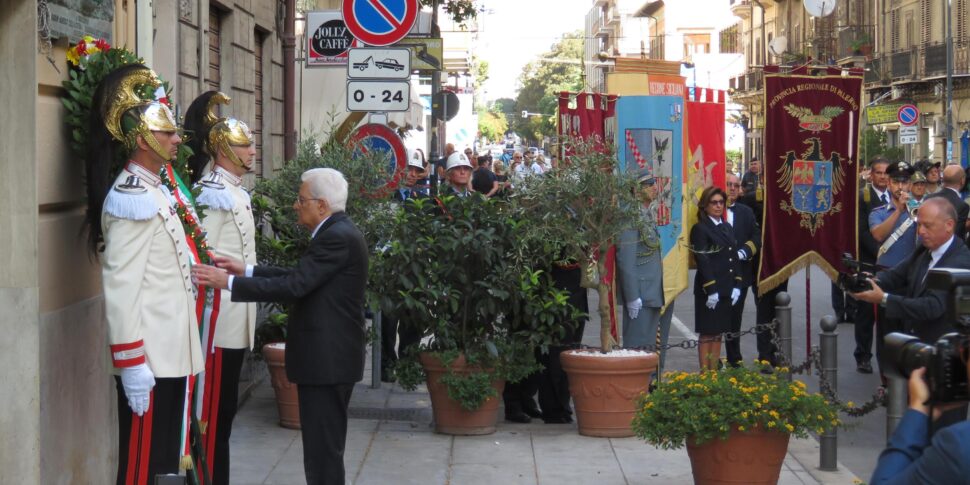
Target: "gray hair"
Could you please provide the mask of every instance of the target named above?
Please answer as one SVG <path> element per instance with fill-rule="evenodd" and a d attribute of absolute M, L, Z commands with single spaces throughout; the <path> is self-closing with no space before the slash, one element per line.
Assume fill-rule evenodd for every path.
<path fill-rule="evenodd" d="M 922 206 L 931 205 L 937 208 L 939 215 L 943 221 L 950 220 L 956 222 L 958 218 L 956 211 L 952 203 L 942 196 L 937 196 L 933 197 L 929 197 L 924 200 Z"/>
<path fill-rule="evenodd" d="M 331 168 L 316 168 L 305 171 L 301 176 L 301 181 L 307 183 L 310 193 L 313 197 L 325 200 L 332 212 L 340 212 L 345 211 L 348 194 L 348 184 L 341 172 Z"/>

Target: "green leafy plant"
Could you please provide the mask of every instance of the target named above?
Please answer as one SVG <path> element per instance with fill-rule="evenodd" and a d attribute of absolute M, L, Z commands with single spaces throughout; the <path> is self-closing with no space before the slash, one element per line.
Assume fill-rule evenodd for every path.
<path fill-rule="evenodd" d="M 513 199 L 529 216 L 530 226 L 523 234 L 525 245 L 538 244 L 543 241 L 557 246 L 557 250 L 568 259 L 580 262 L 586 273 L 584 285 L 597 289 L 600 298 L 598 310 L 601 321 L 600 337 L 602 349 L 608 351 L 616 347 L 617 343 L 610 333 L 611 312 L 608 295 L 612 292 L 612 282 L 599 277 L 607 272 L 606 262 L 608 251 L 622 231 L 642 223 L 635 194 L 638 185 L 632 172 L 620 172 L 613 146 L 577 140 L 570 140 L 563 144 L 567 149 L 567 158 L 560 166 L 541 177 L 530 177 L 523 180 Z"/>
<path fill-rule="evenodd" d="M 638 398 L 636 415 L 631 425 L 636 435 L 653 445 L 666 449 L 681 448 L 687 440 L 700 444 L 715 438 L 726 439 L 732 430 L 744 432 L 755 428 L 792 434 L 805 439 L 810 432 L 821 433 L 840 424 L 837 405 L 828 401 L 820 394 L 807 392 L 805 384 L 799 381 L 789 382 L 786 376 L 787 369 L 781 368 L 774 372 L 766 372 L 770 368 L 766 362 L 756 362 L 750 367 L 728 367 L 721 371 L 711 370 L 700 373 L 668 372 L 655 390 Z"/>
<path fill-rule="evenodd" d="M 461 354 L 472 369 L 471 373 L 462 375 L 450 371 L 443 381 L 454 399 L 467 409 L 475 409 L 495 392 L 490 383 L 496 380 L 518 381 L 537 369 L 534 354 L 536 348 L 546 350 L 566 333 L 562 323 L 573 320 L 575 310 L 568 302 L 568 294 L 556 287 L 546 270 L 554 261 L 556 246 L 549 244 L 524 244 L 524 236 L 532 225 L 513 203 L 496 199 L 485 199 L 476 195 L 468 198 L 450 197 L 411 200 L 395 214 L 384 248 L 372 257 L 372 284 L 383 311 L 397 316 L 401 323 L 413 326 L 424 337 L 431 337 L 420 348 L 399 361 L 396 371 L 399 383 L 407 389 L 414 389 L 424 376 L 415 370 L 417 352 L 429 352 L 448 364 Z"/>

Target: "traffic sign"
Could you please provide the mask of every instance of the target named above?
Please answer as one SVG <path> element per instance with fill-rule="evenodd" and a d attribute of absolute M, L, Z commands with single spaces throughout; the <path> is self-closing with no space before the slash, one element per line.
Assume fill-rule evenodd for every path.
<path fill-rule="evenodd" d="M 918 121 L 920 112 L 917 107 L 911 104 L 905 104 L 899 108 L 897 115 L 898 121 L 903 125 L 908 126 L 915 125 Z"/>
<path fill-rule="evenodd" d="M 343 16 L 348 28 L 354 36 L 366 44 L 376 46 L 383 46 L 393 44 L 404 38 L 410 31 L 416 19 L 419 8 L 418 0 L 342 0 L 342 8 Z"/>
<path fill-rule="evenodd" d="M 376 151 L 387 157 L 385 166 L 386 182 L 381 181 L 371 195 L 377 197 L 385 195 L 387 191 L 396 188 L 402 173 L 406 170 L 407 156 L 405 147 L 400 137 L 390 128 L 382 124 L 370 123 L 359 127 L 351 136 L 349 142 L 355 153 L 355 158 L 361 154 L 366 154 Z"/>
<path fill-rule="evenodd" d="M 457 115 L 460 107 L 460 102 L 458 96 L 451 91 L 440 91 L 432 97 L 432 114 L 433 118 L 442 121 L 449 121 Z"/>
<path fill-rule="evenodd" d="M 406 80 L 373 81 L 369 80 L 347 80 L 347 105 L 348 111 L 379 112 L 387 112 L 408 111 L 410 107 L 410 82 Z"/>
<path fill-rule="evenodd" d="M 911 136 L 918 135 L 918 126 L 901 126 L 898 131 L 899 136 Z"/>
<path fill-rule="evenodd" d="M 348 58 L 348 79 L 408 79 L 411 74 L 411 52 L 405 48 L 358 48 L 350 50 Z"/>
<path fill-rule="evenodd" d="M 918 135 L 909 135 L 905 136 L 901 135 L 899 137 L 899 143 L 902 144 L 914 144 L 918 143 Z"/>

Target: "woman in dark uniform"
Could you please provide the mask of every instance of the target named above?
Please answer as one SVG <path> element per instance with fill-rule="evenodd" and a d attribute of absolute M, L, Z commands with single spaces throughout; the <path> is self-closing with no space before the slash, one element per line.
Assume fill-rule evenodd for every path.
<path fill-rule="evenodd" d="M 741 280 L 732 226 L 723 219 L 727 196 L 721 188 L 713 186 L 704 190 L 698 204 L 698 221 L 693 227 L 690 234 L 690 248 L 694 255 L 697 268 L 694 283 L 695 329 L 700 336 L 699 359 L 701 369 L 715 369 L 719 360 L 722 334 L 730 329 L 732 304 L 739 298 Z"/>

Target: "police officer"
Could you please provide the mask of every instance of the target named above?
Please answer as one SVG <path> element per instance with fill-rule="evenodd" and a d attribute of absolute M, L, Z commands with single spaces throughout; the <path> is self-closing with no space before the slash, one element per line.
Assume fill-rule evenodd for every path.
<path fill-rule="evenodd" d="M 465 154 L 459 152 L 455 152 L 447 157 L 446 174 L 447 187 L 442 191 L 443 195 L 451 195 L 461 197 L 467 197 L 470 193 L 468 186 L 472 171 L 472 166 Z"/>
<path fill-rule="evenodd" d="M 183 226 L 177 215 L 174 196 L 163 184 L 159 173 L 176 155 L 182 140 L 169 106 L 146 96 L 162 86 L 154 72 L 139 63 L 112 70 L 101 82 L 92 100 L 95 109 L 86 160 L 88 201 L 87 223 L 93 250 L 101 246 L 102 278 L 110 352 L 116 375 L 119 438 L 117 483 L 150 484 L 157 474 L 178 473 L 182 456 L 184 413 L 188 377 L 203 371 L 203 364 L 196 313 L 196 296 L 190 273 L 191 256 Z M 123 168 L 116 172 L 115 163 L 121 155 L 128 159 Z"/>
<path fill-rule="evenodd" d="M 249 193 L 242 187 L 243 176 L 253 170 L 256 152 L 252 133 L 245 123 L 232 117 L 220 118 L 214 114 L 216 104 L 228 104 L 231 100 L 221 92 L 209 91 L 198 97 L 186 112 L 186 127 L 194 133 L 189 142 L 194 154 L 190 161 L 194 179 L 201 192 L 196 201 L 208 207 L 202 223 L 210 246 L 221 255 L 236 258 L 250 265 L 256 265 L 255 226 Z M 257 309 L 255 303 L 232 302 L 229 290 L 213 290 L 220 292 L 220 302 L 215 320 L 214 349 L 207 353 L 205 384 L 202 389 L 203 403 L 202 417 L 203 441 L 214 485 L 229 484 L 230 456 L 229 441 L 233 420 L 237 410 L 238 385 L 245 352 L 253 347 Z"/>

